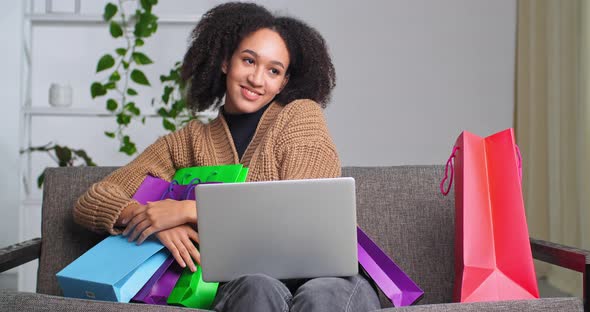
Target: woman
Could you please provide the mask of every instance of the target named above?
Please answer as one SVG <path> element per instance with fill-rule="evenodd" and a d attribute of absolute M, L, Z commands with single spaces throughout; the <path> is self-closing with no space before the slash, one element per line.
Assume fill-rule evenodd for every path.
<path fill-rule="evenodd" d="M 192 42 L 184 58 L 181 77 L 188 83 L 188 106 L 195 112 L 221 106 L 218 118 L 205 125 L 193 120 L 181 130 L 160 138 L 134 160 L 91 187 L 77 202 L 74 212 L 76 222 L 95 231 L 127 235 L 129 240 L 139 244 L 153 234 L 167 247 L 180 265 L 195 271 L 194 261 L 199 262 L 199 253 L 193 243 L 199 240 L 193 225 L 197 223 L 196 202 L 165 200 L 141 205 L 131 198 L 147 174 L 169 180 L 178 168 L 240 163 L 249 168 L 248 181 L 339 177 L 340 162 L 322 113 L 335 83 L 335 72 L 324 41 L 317 31 L 298 20 L 287 17 L 276 17 L 259 5 L 244 3 L 227 3 L 215 7 L 205 14 L 192 33 Z M 214 309 L 218 311 L 250 310 L 263 311 L 332 311 L 343 310 L 366 311 L 380 308 L 378 298 L 368 282 L 360 275 L 347 278 L 321 278 L 283 282 L 264 275 L 248 275 L 221 285 L 214 303 Z"/>

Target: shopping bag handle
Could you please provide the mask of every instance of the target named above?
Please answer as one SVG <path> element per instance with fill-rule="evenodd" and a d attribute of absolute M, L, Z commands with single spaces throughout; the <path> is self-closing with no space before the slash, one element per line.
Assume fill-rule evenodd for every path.
<path fill-rule="evenodd" d="M 452 185 L 454 173 L 454 167 L 453 160 L 456 156 L 456 151 L 460 149 L 458 148 L 460 147 L 454 146 L 451 154 L 446 164 L 445 169 L 445 174 L 440 184 L 440 189 L 441 193 L 445 196 L 447 196 L 450 191 L 450 189 Z M 449 182 L 448 186 L 445 191 L 444 184 L 447 179 L 449 179 Z M 450 168 L 451 173 L 450 175 L 450 179 L 448 175 L 448 174 L 449 166 Z"/>
<path fill-rule="evenodd" d="M 193 178 L 189 183 L 187 188 L 186 189 L 182 199 L 184 199 L 185 200 L 189 198 L 189 195 L 194 189 L 198 184 L 202 183 L 200 178 Z"/>
<path fill-rule="evenodd" d="M 521 152 L 519 147 L 515 143 L 515 146 L 518 158 L 518 161 L 519 177 L 522 182 L 523 167 L 522 164 L 523 163 L 522 158 Z"/>
<path fill-rule="evenodd" d="M 179 185 L 179 182 L 175 180 L 173 180 L 170 184 L 168 188 L 162 195 L 160 199 L 160 200 L 164 200 L 168 194 L 171 194 L 171 199 L 175 199 L 176 201 L 176 198 L 174 198 L 174 192 L 173 194 L 174 187 L 175 185 Z"/>
<path fill-rule="evenodd" d="M 445 174 L 440 184 L 440 190 L 442 194 L 446 196 L 450 191 L 452 185 L 454 173 L 454 162 L 453 160 L 456 156 L 456 151 L 460 148 L 455 146 L 446 164 L 445 169 Z M 518 159 L 519 178 L 522 182 L 523 167 L 522 162 L 523 164 L 520 148 L 515 143 L 515 148 L 517 153 Z M 447 189 L 444 188 L 444 184 L 447 179 L 449 179 L 449 183 Z M 448 173 L 449 167 L 451 172 L 450 179 Z"/>

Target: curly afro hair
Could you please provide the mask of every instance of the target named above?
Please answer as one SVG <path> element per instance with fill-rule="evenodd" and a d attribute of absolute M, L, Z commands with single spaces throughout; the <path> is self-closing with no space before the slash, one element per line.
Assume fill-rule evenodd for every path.
<path fill-rule="evenodd" d="M 221 106 L 226 90 L 226 75 L 221 71 L 222 63 L 229 60 L 243 38 L 260 29 L 267 28 L 277 32 L 285 42 L 290 56 L 290 64 L 286 73 L 289 78 L 288 85 L 273 99 L 283 106 L 297 99 L 312 99 L 325 108 L 330 99 L 330 95 L 336 80 L 335 71 L 325 41 L 316 30 L 303 22 L 291 17 L 276 16 L 263 7 L 252 3 L 241 3 L 231 2 L 214 7 L 205 14 L 192 32 L 189 49 L 185 55 L 181 70 L 181 77 L 187 86 L 187 105 L 194 113 Z"/>

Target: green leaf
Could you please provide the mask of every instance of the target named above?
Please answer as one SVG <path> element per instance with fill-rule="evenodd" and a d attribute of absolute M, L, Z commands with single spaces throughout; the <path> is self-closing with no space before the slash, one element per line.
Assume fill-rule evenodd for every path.
<path fill-rule="evenodd" d="M 139 70 L 135 69 L 131 72 L 131 79 L 135 82 L 141 85 L 145 85 L 150 86 L 150 84 L 147 78 L 143 72 Z"/>
<path fill-rule="evenodd" d="M 122 36 L 123 35 L 123 31 L 121 26 L 119 23 L 112 21 L 110 23 L 110 32 L 113 38 L 117 38 Z"/>
<path fill-rule="evenodd" d="M 138 47 L 140 47 L 144 45 L 144 41 L 142 39 L 138 38 L 136 39 L 135 40 L 135 45 Z"/>
<path fill-rule="evenodd" d="M 108 90 L 111 90 L 116 88 L 116 83 L 114 82 L 108 82 L 108 83 L 104 85 L 104 88 Z"/>
<path fill-rule="evenodd" d="M 129 63 L 125 61 L 122 61 L 122 66 L 123 64 L 124 69 L 128 69 L 129 67 Z"/>
<path fill-rule="evenodd" d="M 152 3 L 148 0 L 141 0 L 140 3 L 141 3 L 141 7 L 145 10 L 147 11 L 151 11 L 152 7 Z"/>
<path fill-rule="evenodd" d="M 41 188 L 44 182 L 45 175 L 45 171 L 42 172 L 44 173 L 42 173 L 38 176 L 37 183 L 38 188 Z"/>
<path fill-rule="evenodd" d="M 115 82 L 120 80 L 120 75 L 118 71 L 116 71 L 112 73 L 109 77 L 109 81 Z"/>
<path fill-rule="evenodd" d="M 118 107 L 118 103 L 113 99 L 108 99 L 106 105 L 107 105 L 107 109 L 112 112 L 116 111 L 117 107 Z"/>
<path fill-rule="evenodd" d="M 175 125 L 167 119 L 163 119 L 163 127 L 167 130 L 171 131 L 175 131 L 176 129 Z"/>
<path fill-rule="evenodd" d="M 108 3 L 105 7 L 105 9 L 103 14 L 103 18 L 106 22 L 107 21 L 111 20 L 113 16 L 117 13 L 118 9 L 119 8 L 115 5 L 111 3 Z"/>
<path fill-rule="evenodd" d="M 143 124 L 145 124 L 146 118 L 145 116 L 141 118 L 142 125 Z"/>
<path fill-rule="evenodd" d="M 132 55 L 133 60 L 137 63 L 137 64 L 142 65 L 152 64 L 153 62 L 149 57 L 144 54 L 140 52 L 133 52 Z"/>
<path fill-rule="evenodd" d="M 169 117 L 167 110 L 163 108 L 161 108 L 157 111 L 158 115 L 159 115 L 165 118 L 168 117 Z"/>
<path fill-rule="evenodd" d="M 105 131 L 104 133 L 107 137 L 111 138 L 115 138 L 115 133 L 113 132 L 109 132 Z"/>
<path fill-rule="evenodd" d="M 117 122 L 120 126 L 121 125 L 125 126 L 129 124 L 131 120 L 131 116 L 123 113 L 119 113 L 118 115 L 117 113 Z"/>
<path fill-rule="evenodd" d="M 115 50 L 117 54 L 121 56 L 125 56 L 127 52 L 127 49 L 123 48 L 118 48 Z"/>
<path fill-rule="evenodd" d="M 97 73 L 110 68 L 114 66 L 115 62 L 114 58 L 109 54 L 105 54 L 100 58 L 98 62 L 96 71 Z"/>
<path fill-rule="evenodd" d="M 85 151 L 80 149 L 81 150 L 74 150 L 74 153 L 78 156 L 84 160 L 87 166 L 96 166 L 96 165 L 93 161 L 87 154 Z"/>
<path fill-rule="evenodd" d="M 101 83 L 95 82 L 91 85 L 91 96 L 93 99 L 97 97 L 105 95 L 107 92 L 107 91 L 103 86 Z"/>
<path fill-rule="evenodd" d="M 126 142 L 128 143 L 124 143 L 124 145 L 120 147 L 120 152 L 122 152 L 130 156 L 134 154 L 137 150 L 135 144 L 131 142 Z"/>
<path fill-rule="evenodd" d="M 55 148 L 55 152 L 60 164 L 60 168 L 62 166 L 66 166 L 68 162 L 70 162 L 72 158 L 72 152 L 68 147 L 56 145 Z"/>
<path fill-rule="evenodd" d="M 134 102 L 130 102 L 125 105 L 125 109 L 126 109 L 133 114 L 137 116 L 139 116 L 141 114 L 140 109 L 136 107 Z"/>
<path fill-rule="evenodd" d="M 165 86 L 163 95 L 162 96 L 162 101 L 167 104 L 168 104 L 170 96 L 170 95 L 174 89 L 173 87 L 169 86 Z"/>
<path fill-rule="evenodd" d="M 136 90 L 132 88 L 128 88 L 127 90 L 127 94 L 131 96 L 134 96 L 138 94 Z"/>

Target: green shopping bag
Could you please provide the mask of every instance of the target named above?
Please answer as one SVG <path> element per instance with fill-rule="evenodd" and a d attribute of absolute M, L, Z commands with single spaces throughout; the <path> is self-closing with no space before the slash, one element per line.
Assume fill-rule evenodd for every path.
<path fill-rule="evenodd" d="M 197 265 L 197 271 L 192 273 L 188 267 L 184 269 L 180 277 L 167 300 L 168 304 L 200 309 L 209 309 L 214 301 L 217 291 L 219 282 L 204 282 L 202 279 L 202 271 L 201 267 Z"/>
<path fill-rule="evenodd" d="M 202 278 L 202 271 L 200 266 L 196 265 L 197 271 L 193 273 L 187 268 L 184 269 L 182 274 L 169 296 L 167 300 L 167 304 L 202 309 L 209 309 L 215 298 L 219 283 L 215 282 L 205 282 Z M 207 166 L 183 168 L 178 170 L 172 178 L 182 185 L 193 184 L 197 181 L 201 183 L 219 182 L 226 183 L 245 182 L 248 174 L 248 169 L 239 164 L 233 165 Z"/>
<path fill-rule="evenodd" d="M 191 167 L 179 169 L 172 178 L 182 185 L 185 185 L 197 178 L 202 182 L 221 182 L 226 183 L 245 182 L 249 170 L 241 164 L 234 164 L 230 165 L 210 166 Z"/>

